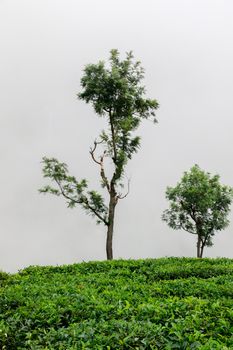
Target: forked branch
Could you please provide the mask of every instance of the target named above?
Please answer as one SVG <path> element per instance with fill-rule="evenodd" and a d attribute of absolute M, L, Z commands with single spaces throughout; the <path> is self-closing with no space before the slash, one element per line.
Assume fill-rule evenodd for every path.
<path fill-rule="evenodd" d="M 130 191 L 130 179 L 128 179 L 127 191 L 123 196 L 120 192 L 119 195 L 116 197 L 119 199 L 123 199 L 127 197 Z"/>
<path fill-rule="evenodd" d="M 95 147 L 91 148 L 90 153 L 93 160 L 93 161 L 99 165 L 100 165 L 100 173 L 103 183 L 103 185 L 107 187 L 108 192 L 110 193 L 110 186 L 109 182 L 105 173 L 104 164 L 104 159 L 106 155 L 107 152 L 105 150 L 102 156 L 100 156 L 100 160 L 98 161 L 95 156 L 95 152 L 97 147 L 97 145 L 102 143 L 102 141 L 98 142 L 96 141 L 94 142 L 94 146 Z"/>
<path fill-rule="evenodd" d="M 92 158 L 94 162 L 100 165 L 101 165 L 100 161 L 96 160 L 95 156 L 95 152 L 98 144 L 103 143 L 101 142 L 94 141 L 94 147 L 90 149 L 90 153 Z"/>

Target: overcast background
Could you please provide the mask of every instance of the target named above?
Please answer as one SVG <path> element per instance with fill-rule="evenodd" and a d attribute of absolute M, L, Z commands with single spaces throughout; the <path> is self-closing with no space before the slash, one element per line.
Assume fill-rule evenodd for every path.
<path fill-rule="evenodd" d="M 138 131 L 142 138 L 142 145 L 139 152 L 128 165 L 127 174 L 131 179 L 131 193 L 117 208 L 114 241 L 114 258 L 136 258 L 170 256 L 196 256 L 195 236 L 181 231 L 174 231 L 161 221 L 161 214 L 167 205 L 164 194 L 167 185 L 175 185 L 184 171 L 196 163 L 202 168 L 212 173 L 219 173 L 223 183 L 233 186 L 232 112 L 233 70 L 233 4 L 231 0 L 117 0 L 84 0 L 0 0 L 0 185 L 0 269 L 13 272 L 26 266 L 38 264 L 63 264 L 83 261 L 105 259 L 105 227 L 95 225 L 95 220 L 85 215 L 81 208 L 68 209 L 62 198 L 39 195 L 37 189 L 44 185 L 40 163 L 43 156 L 54 156 L 68 164 L 72 175 L 89 178 L 90 188 L 96 188 L 98 181 L 98 167 L 90 160 L 89 149 L 94 139 L 104 126 L 103 120 L 96 117 L 91 107 L 76 98 L 83 69 L 86 64 L 108 59 L 110 50 L 117 47 L 123 56 L 126 51 L 133 50 L 136 59 L 140 59 L 145 69 L 145 82 L 148 97 L 155 98 L 161 103 L 157 113 L 158 125 L 146 121 Z M 232 257 L 233 231 L 233 214 L 230 218 L 232 222 L 228 229 L 217 234 L 214 240 L 214 247 L 206 249 L 205 256 L 215 257 L 220 256 Z"/>

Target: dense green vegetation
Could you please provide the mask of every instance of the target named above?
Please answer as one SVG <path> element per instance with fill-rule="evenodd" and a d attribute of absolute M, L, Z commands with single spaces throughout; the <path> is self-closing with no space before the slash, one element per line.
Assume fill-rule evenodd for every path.
<path fill-rule="evenodd" d="M 200 167 L 196 164 L 191 168 L 189 172 L 185 172 L 179 183 L 174 187 L 167 187 L 166 193 L 166 197 L 169 201 L 169 208 L 164 211 L 162 218 L 172 228 L 178 230 L 182 229 L 197 236 L 197 257 L 202 259 L 205 246 L 210 247 L 213 245 L 213 238 L 217 231 L 221 231 L 226 228 L 229 224 L 228 216 L 230 212 L 230 208 L 233 198 L 233 187 L 221 185 L 219 175 L 213 175 L 200 169 Z"/>
<path fill-rule="evenodd" d="M 89 350 L 112 349 L 202 349 L 233 349 L 233 260 L 224 259 L 164 258 L 160 259 L 94 262 L 56 267 L 29 267 L 12 276 L 0 275 L 1 281 L 0 307 L 1 311 L 0 328 L 0 349 L 71 349 Z"/>

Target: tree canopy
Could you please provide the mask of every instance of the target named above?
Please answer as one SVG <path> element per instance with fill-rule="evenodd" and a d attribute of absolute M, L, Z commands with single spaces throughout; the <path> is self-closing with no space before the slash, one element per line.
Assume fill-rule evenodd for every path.
<path fill-rule="evenodd" d="M 179 183 L 174 187 L 168 187 L 166 191 L 166 197 L 170 202 L 169 209 L 164 211 L 162 218 L 172 229 L 182 229 L 192 234 L 197 234 L 197 257 L 203 257 L 204 246 L 213 246 L 213 238 L 216 232 L 225 229 L 229 223 L 228 216 L 233 196 L 233 188 L 221 184 L 219 175 L 212 176 L 211 174 L 200 169 L 199 165 L 196 165 L 191 168 L 189 172 L 185 172 Z"/>

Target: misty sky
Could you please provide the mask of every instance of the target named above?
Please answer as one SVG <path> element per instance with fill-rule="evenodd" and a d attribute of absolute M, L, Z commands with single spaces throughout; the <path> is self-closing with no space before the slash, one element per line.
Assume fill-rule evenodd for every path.
<path fill-rule="evenodd" d="M 111 48 L 118 48 L 123 58 L 126 51 L 133 50 L 136 59 L 140 60 L 145 70 L 145 83 L 148 97 L 157 99 L 161 105 L 157 113 L 158 125 L 145 120 L 137 133 L 142 136 L 142 147 L 127 167 L 126 173 L 131 179 L 131 193 L 117 208 L 114 244 L 115 258 L 137 258 L 171 256 L 196 256 L 196 237 L 181 231 L 174 231 L 161 221 L 161 214 L 167 206 L 164 193 L 167 185 L 174 186 L 185 171 L 196 163 L 206 171 L 220 174 L 222 183 L 233 186 L 232 110 L 233 74 L 233 2 L 229 0 L 97 0 L 0 0 L 0 155 L 1 163 L 0 180 L 1 186 L 0 209 L 0 270 L 15 271 L 28 265 L 63 264 L 83 261 L 105 259 L 105 226 L 96 226 L 95 221 L 84 213 L 81 208 L 67 209 L 64 199 L 38 193 L 38 189 L 46 183 L 42 176 L 40 158 L 53 156 L 67 163 L 72 174 L 79 178 L 86 177 L 92 189 L 98 188 L 98 168 L 90 159 L 89 150 L 105 122 L 96 116 L 91 108 L 75 96 L 80 90 L 80 80 L 85 65 L 108 59 Z M 214 240 L 214 247 L 206 249 L 204 255 L 212 257 L 222 256 L 233 257 L 233 213 L 230 217 L 232 222 L 226 230 L 217 234 Z"/>

